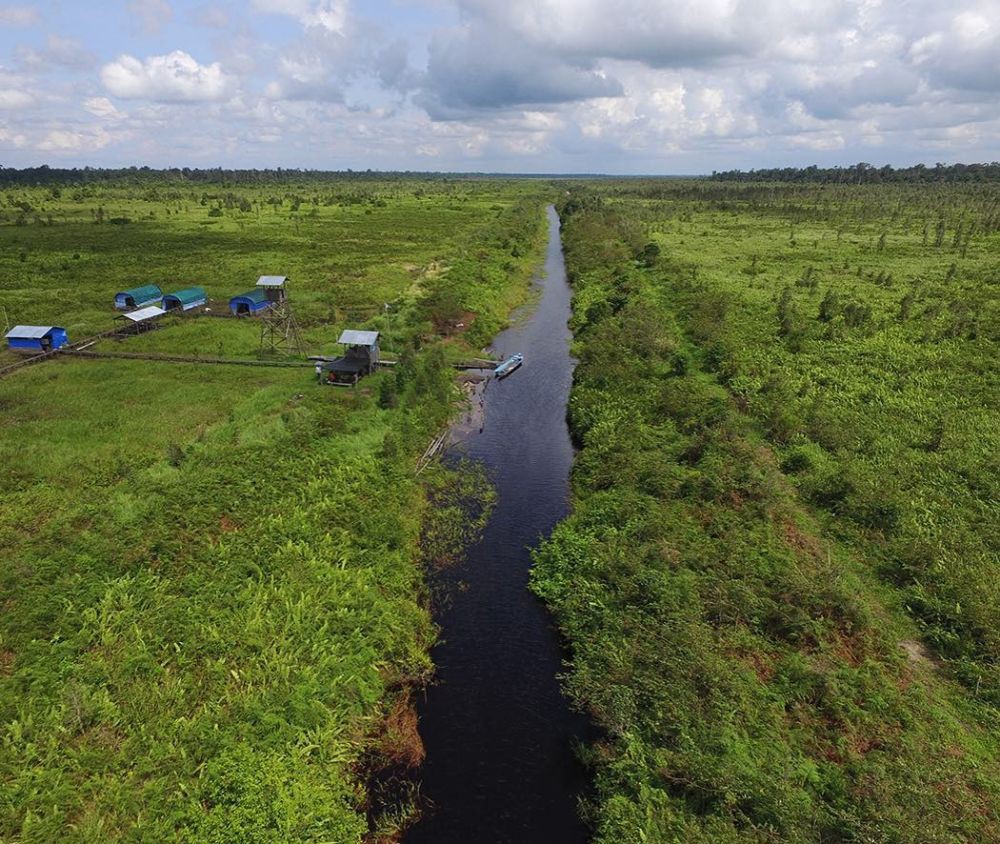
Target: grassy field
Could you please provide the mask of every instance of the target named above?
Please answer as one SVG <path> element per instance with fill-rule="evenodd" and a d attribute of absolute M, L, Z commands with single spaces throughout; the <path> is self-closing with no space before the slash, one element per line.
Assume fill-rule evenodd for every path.
<path fill-rule="evenodd" d="M 434 274 L 438 261 L 458 259 L 468 233 L 492 220 L 518 196 L 532 189 L 477 182 L 368 181 L 318 186 L 307 183 L 232 188 L 167 182 L 155 186 L 102 184 L 73 188 L 8 188 L 0 201 L 0 301 L 11 323 L 60 324 L 76 339 L 112 327 L 114 293 L 143 284 L 157 284 L 166 292 L 193 285 L 204 286 L 216 310 L 227 310 L 229 297 L 253 288 L 259 274 L 287 274 L 299 319 L 310 347 L 327 348 L 334 323 L 371 317 L 387 303 L 417 291 L 427 274 Z"/>
<path fill-rule="evenodd" d="M 997 366 L 1000 320 L 1000 190 L 990 185 L 924 187 L 739 189 L 713 197 L 718 188 L 684 199 L 684 210 L 666 200 L 641 203 L 648 233 L 662 246 L 676 276 L 676 305 L 689 336 L 709 354 L 710 364 L 740 404 L 760 422 L 805 499 L 834 516 L 827 523 L 866 557 L 872 569 L 903 589 L 902 599 L 920 623 L 925 637 L 978 695 L 1000 705 L 1000 594 L 994 575 L 1000 556 L 997 479 L 1000 475 L 1000 370 Z"/>
<path fill-rule="evenodd" d="M 581 449 L 574 470 L 574 512 L 539 552 L 534 587 L 551 605 L 573 651 L 567 690 L 607 732 L 588 752 L 599 786 L 589 809 L 599 841 L 983 841 L 1000 839 L 1000 779 L 996 668 L 997 466 L 997 191 L 989 186 L 858 187 L 631 181 L 580 187 L 561 203 L 579 365 L 569 415 Z"/>
<path fill-rule="evenodd" d="M 551 606 L 572 650 L 566 692 L 603 727 L 604 738 L 584 750 L 597 784 L 586 809 L 598 842 L 971 842 L 1000 840 L 1000 662 L 997 519 L 1000 442 L 999 195 L 991 184 L 835 185 L 628 180 L 559 187 L 579 361 L 568 416 L 580 449 L 573 473 L 574 512 L 538 552 L 533 587 Z M 481 350 L 525 295 L 545 237 L 542 208 L 551 188 L 528 182 L 356 178 L 199 185 L 168 177 L 7 189 L 0 196 L 0 315 L 13 323 L 62 324 L 76 339 L 111 327 L 113 293 L 141 283 L 205 286 L 217 310 L 265 273 L 287 274 L 308 353 L 330 353 L 343 326 L 380 328 L 397 366 L 349 392 L 317 387 L 311 369 L 60 358 L 0 379 L 0 840 L 21 841 L 390 841 L 412 811 L 405 794 L 382 806 L 366 787 L 380 766 L 413 767 L 422 755 L 410 701 L 413 686 L 430 676 L 433 636 L 420 560 L 451 555 L 455 539 L 475 532 L 448 497 L 489 496 L 474 476 L 414 475 L 415 461 L 459 401 L 449 361 Z M 99 342 L 98 350 L 250 358 L 259 351 L 256 321 L 187 316 L 139 337 Z"/>
<path fill-rule="evenodd" d="M 62 324 L 77 338 L 111 326 L 113 293 L 139 283 L 156 282 L 166 290 L 196 282 L 220 300 L 251 287 L 260 273 L 287 273 L 309 352 L 331 351 L 343 325 L 384 327 L 381 304 L 393 301 L 388 349 L 401 363 L 353 391 L 317 387 L 311 368 L 205 367 L 149 361 L 58 359 L 0 379 L 0 548 L 0 603 L 0 839 L 7 841 L 374 841 L 406 822 L 407 805 L 373 806 L 366 790 L 368 777 L 384 764 L 412 765 L 421 756 L 409 706 L 410 689 L 433 670 L 427 654 L 435 634 L 425 603 L 420 538 L 429 517 L 425 485 L 413 477 L 415 461 L 458 401 L 446 355 L 476 352 L 525 294 L 544 239 L 543 196 L 532 186 L 493 182 L 334 183 L 315 196 L 296 183 L 242 191 L 237 200 L 222 186 L 190 188 L 167 180 L 155 187 L 120 184 L 8 190 L 0 209 L 0 304 L 12 323 Z M 254 322 L 198 317 L 99 349 L 253 357 L 258 349 Z"/>

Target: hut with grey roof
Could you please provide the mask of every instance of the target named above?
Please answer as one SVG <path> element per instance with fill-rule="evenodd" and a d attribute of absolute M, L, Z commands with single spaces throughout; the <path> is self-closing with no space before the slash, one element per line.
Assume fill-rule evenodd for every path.
<path fill-rule="evenodd" d="M 67 331 L 63 328 L 56 326 L 36 326 L 16 325 L 4 335 L 8 342 L 8 346 L 13 352 L 34 354 L 55 350 L 68 343 Z"/>
<path fill-rule="evenodd" d="M 285 276 L 266 275 L 260 276 L 256 284 L 257 288 L 262 289 L 268 301 L 276 304 L 284 301 L 287 296 L 287 292 L 286 285 L 289 279 Z"/>
<path fill-rule="evenodd" d="M 164 308 L 154 305 L 120 315 L 115 319 L 121 322 L 121 326 L 117 329 L 116 334 L 121 335 L 139 334 L 152 329 L 156 327 L 155 322 L 167 312 Z"/>
<path fill-rule="evenodd" d="M 376 331 L 348 330 L 342 331 L 338 343 L 346 347 L 342 356 L 321 364 L 326 374 L 326 380 L 329 384 L 353 386 L 362 377 L 375 371 L 379 365 L 380 353 L 379 346 L 380 334 Z"/>

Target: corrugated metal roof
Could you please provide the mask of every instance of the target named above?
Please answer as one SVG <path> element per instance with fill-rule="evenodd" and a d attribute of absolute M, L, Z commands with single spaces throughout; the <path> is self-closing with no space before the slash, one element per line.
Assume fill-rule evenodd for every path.
<path fill-rule="evenodd" d="M 233 300 L 238 299 L 248 299 L 253 303 L 258 304 L 267 301 L 266 293 L 263 289 L 255 288 L 255 289 L 239 295 L 232 297 Z"/>
<path fill-rule="evenodd" d="M 139 322 L 148 320 L 167 313 L 164 309 L 158 306 L 150 306 L 138 310 L 120 315 L 124 318 L 134 322 Z"/>
<path fill-rule="evenodd" d="M 146 285 L 132 289 L 119 292 L 117 296 L 130 296 L 137 301 L 145 301 L 162 296 L 162 290 L 156 285 Z"/>
<path fill-rule="evenodd" d="M 379 337 L 379 332 L 375 331 L 349 330 L 344 330 L 337 342 L 348 345 L 371 346 L 377 342 Z"/>
<path fill-rule="evenodd" d="M 287 276 L 265 276 L 258 277 L 257 286 L 264 287 L 276 287 L 283 286 L 287 280 Z"/>
<path fill-rule="evenodd" d="M 53 330 L 64 330 L 57 326 L 37 326 L 17 325 L 7 332 L 5 339 L 9 338 L 24 339 L 41 339 Z"/>
<path fill-rule="evenodd" d="M 206 294 L 204 289 L 199 287 L 191 287 L 173 293 L 167 294 L 165 298 L 170 297 L 175 298 L 184 304 L 206 299 Z"/>

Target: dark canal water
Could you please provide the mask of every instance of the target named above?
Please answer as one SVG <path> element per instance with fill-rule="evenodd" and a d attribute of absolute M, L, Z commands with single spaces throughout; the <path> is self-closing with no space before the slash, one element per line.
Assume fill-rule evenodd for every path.
<path fill-rule="evenodd" d="M 569 355 L 570 290 L 565 275 L 558 218 L 551 207 L 548 212 L 550 234 L 540 299 L 530 316 L 496 338 L 492 347 L 502 357 L 522 351 L 526 364 L 503 381 L 490 380 L 484 394 L 484 428 L 475 430 L 451 449 L 485 464 L 497 488 L 498 501 L 480 542 L 469 549 L 464 562 L 442 575 L 451 597 L 437 616 L 443 639 L 433 652 L 438 678 L 420 705 L 420 731 L 428 753 L 422 772 L 422 792 L 434 805 L 406 837 L 406 844 L 542 844 L 583 844 L 589 837 L 577 814 L 577 800 L 588 781 L 572 750 L 573 739 L 587 735 L 587 720 L 569 710 L 556 678 L 562 669 L 560 640 L 544 607 L 528 590 L 530 551 L 568 513 L 568 481 L 573 452 L 565 418 L 574 362 Z"/>

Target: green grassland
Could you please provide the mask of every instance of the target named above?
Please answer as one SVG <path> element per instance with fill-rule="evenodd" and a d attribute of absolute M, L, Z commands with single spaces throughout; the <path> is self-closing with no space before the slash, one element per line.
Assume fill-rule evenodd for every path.
<path fill-rule="evenodd" d="M 311 368 L 205 366 L 148 361 L 59 358 L 0 379 L 0 605 L 0 840 L 29 842 L 184 841 L 361 841 L 392 832 L 407 806 L 372 807 L 365 783 L 379 765 L 419 760 L 407 713 L 412 685 L 428 678 L 434 630 L 426 605 L 420 539 L 428 518 L 427 489 L 444 481 L 413 474 L 416 460 L 459 401 L 447 356 L 477 351 L 525 296 L 544 241 L 543 196 L 536 187 L 500 182 L 331 183 L 310 199 L 296 198 L 315 185 L 288 184 L 241 188 L 244 212 L 223 185 L 190 187 L 166 179 L 159 185 L 108 184 L 8 190 L 0 210 L 0 302 L 12 322 L 65 325 L 76 338 L 111 327 L 113 292 L 142 282 L 201 284 L 217 299 L 250 288 L 260 273 L 287 273 L 308 351 L 331 351 L 343 325 L 384 327 L 381 303 L 394 301 L 389 350 L 401 363 L 351 391 L 317 386 Z M 255 321 L 187 317 L 141 337 L 101 342 L 102 349 L 251 357 L 258 351 Z M 456 313 L 465 315 L 466 332 L 451 331 Z"/>
<path fill-rule="evenodd" d="M 1000 705 L 1000 588 L 994 575 L 1000 556 L 998 480 L 1000 469 L 1000 193 L 995 185 L 768 191 L 736 190 L 726 199 L 687 202 L 687 218 L 669 203 L 643 204 L 656 218 L 648 230 L 666 251 L 678 277 L 676 306 L 691 337 L 708 352 L 713 369 L 748 413 L 758 418 L 805 498 L 835 517 L 829 522 L 885 579 L 903 587 L 903 600 L 921 624 L 925 636 L 978 695 Z"/>
<path fill-rule="evenodd" d="M 579 362 L 570 404 L 570 423 L 581 448 L 573 474 L 574 513 L 539 551 L 532 582 L 555 612 L 573 653 L 566 690 L 607 732 L 587 753 L 596 770 L 597 793 L 588 810 L 600 841 L 991 841 L 1000 839 L 996 619 L 998 399 L 997 341 L 998 195 L 990 186 L 805 186 L 633 181 L 580 186 L 562 201 L 567 264 L 575 290 L 573 323 Z"/>
<path fill-rule="evenodd" d="M 604 729 L 604 738 L 584 750 L 598 787 L 585 808 L 599 842 L 971 842 L 1000 840 L 1000 601 L 998 565 L 1000 195 L 992 184 L 842 185 L 630 180 L 559 186 L 578 360 L 568 417 L 580 449 L 573 472 L 574 511 L 538 552 L 533 587 L 551 606 L 572 652 L 566 691 Z M 60 357 L 0 379 L 0 840 L 21 841 L 390 841 L 411 807 L 374 805 L 366 785 L 377 767 L 419 762 L 409 697 L 434 668 L 421 558 L 446 558 L 470 529 L 448 496 L 485 495 L 472 475 L 460 486 L 435 467 L 416 479 L 415 461 L 459 401 L 448 361 L 481 350 L 525 296 L 546 235 L 541 207 L 552 188 L 529 182 L 360 178 L 199 183 L 170 174 L 0 191 L 0 314 L 13 323 L 63 324 L 75 339 L 112 327 L 112 294 L 131 285 L 205 286 L 217 311 L 264 273 L 286 274 L 308 353 L 330 353 L 343 326 L 380 328 L 398 365 L 351 391 L 317 387 L 310 368 L 216 366 Z M 245 358 L 258 355 L 258 321 L 184 316 L 142 336 L 101 340 L 96 350 Z"/>
<path fill-rule="evenodd" d="M 460 260 L 470 232 L 493 221 L 499 212 L 533 188 L 485 182 L 370 181 L 318 186 L 310 183 L 230 187 L 167 182 L 157 185 L 103 184 L 56 188 L 10 187 L 0 195 L 0 304 L 11 322 L 63 325 L 74 340 L 113 327 L 113 295 L 121 289 L 156 283 L 166 292 L 194 285 L 205 287 L 216 311 L 227 311 L 229 297 L 253 288 L 259 274 L 288 275 L 298 318 L 310 347 L 329 347 L 330 324 L 366 318 L 402 296 L 418 292 L 428 272 L 433 275 L 441 259 Z"/>

